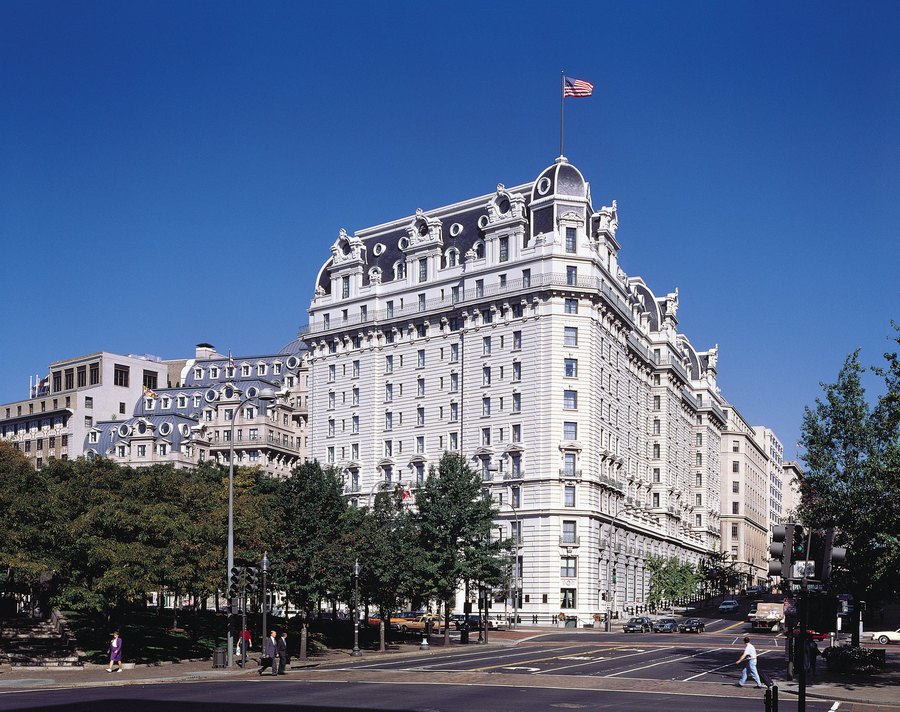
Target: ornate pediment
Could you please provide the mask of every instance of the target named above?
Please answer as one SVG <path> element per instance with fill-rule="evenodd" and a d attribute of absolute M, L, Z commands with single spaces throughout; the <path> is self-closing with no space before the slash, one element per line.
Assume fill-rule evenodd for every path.
<path fill-rule="evenodd" d="M 525 221 L 525 198 L 522 194 L 510 194 L 502 183 L 497 185 L 497 190 L 495 194 L 486 205 L 487 215 L 486 228 L 504 225 L 512 223 Z"/>
<path fill-rule="evenodd" d="M 346 231 L 342 228 L 337 239 L 331 248 L 333 259 L 332 263 L 334 267 L 340 267 L 356 263 L 363 263 L 367 260 L 365 254 L 366 248 L 362 239 L 354 235 L 350 237 Z"/>
<path fill-rule="evenodd" d="M 427 247 L 443 246 L 442 231 L 442 223 L 439 219 L 428 217 L 421 209 L 417 209 L 415 217 L 405 229 L 407 237 L 405 245 L 401 244 L 401 249 L 407 252 Z"/>

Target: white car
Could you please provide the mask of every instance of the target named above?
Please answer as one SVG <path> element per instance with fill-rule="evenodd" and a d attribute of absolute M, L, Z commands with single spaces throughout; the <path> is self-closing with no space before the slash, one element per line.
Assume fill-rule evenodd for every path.
<path fill-rule="evenodd" d="M 719 611 L 724 612 L 733 612 L 738 610 L 739 606 L 738 602 L 734 600 L 725 600 L 718 607 Z"/>
<path fill-rule="evenodd" d="M 877 631 L 871 633 L 873 640 L 874 640 L 883 645 L 890 643 L 900 643 L 900 629 L 893 631 Z"/>

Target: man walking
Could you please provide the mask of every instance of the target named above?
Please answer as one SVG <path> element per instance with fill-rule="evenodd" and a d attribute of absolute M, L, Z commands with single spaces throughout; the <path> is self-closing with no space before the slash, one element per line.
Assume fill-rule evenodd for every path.
<path fill-rule="evenodd" d="M 287 655 L 287 632 L 283 631 L 277 641 L 278 669 L 278 675 L 286 675 Z"/>
<path fill-rule="evenodd" d="M 261 664 L 257 674 L 262 675 L 267 666 L 271 666 L 272 675 L 277 675 L 278 671 L 277 654 L 277 648 L 276 631 L 272 630 L 269 635 L 265 640 L 263 646 Z"/>
<path fill-rule="evenodd" d="M 745 636 L 743 640 L 746 645 L 743 653 L 736 663 L 739 665 L 746 660 L 746 664 L 742 669 L 741 677 L 737 685 L 743 688 L 748 676 L 748 669 L 756 684 L 756 688 L 762 688 L 763 686 L 758 673 L 756 665 L 757 654 L 755 647 L 750 643 L 750 638 Z"/>

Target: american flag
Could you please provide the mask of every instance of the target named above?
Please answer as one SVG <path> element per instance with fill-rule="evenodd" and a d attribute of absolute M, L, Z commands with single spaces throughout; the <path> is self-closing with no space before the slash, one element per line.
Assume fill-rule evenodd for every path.
<path fill-rule="evenodd" d="M 584 97 L 591 96 L 593 88 L 593 84 L 589 82 L 568 77 L 564 77 L 564 97 Z"/>
<path fill-rule="evenodd" d="M 229 366 L 232 371 L 234 371 L 235 367 L 235 363 L 232 354 L 231 350 L 229 350 Z"/>
<path fill-rule="evenodd" d="M 143 385 L 143 393 L 145 397 L 152 398 L 159 398 L 158 394 L 148 387 L 149 386 Z"/>

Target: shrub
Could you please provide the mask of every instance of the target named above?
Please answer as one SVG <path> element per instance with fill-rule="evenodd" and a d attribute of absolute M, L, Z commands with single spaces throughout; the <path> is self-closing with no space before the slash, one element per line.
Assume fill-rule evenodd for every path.
<path fill-rule="evenodd" d="M 866 674 L 872 674 L 878 672 L 885 664 L 885 651 L 881 649 L 868 649 L 860 647 L 845 646 L 827 647 L 822 654 L 829 670 L 840 672 L 854 672 Z"/>

